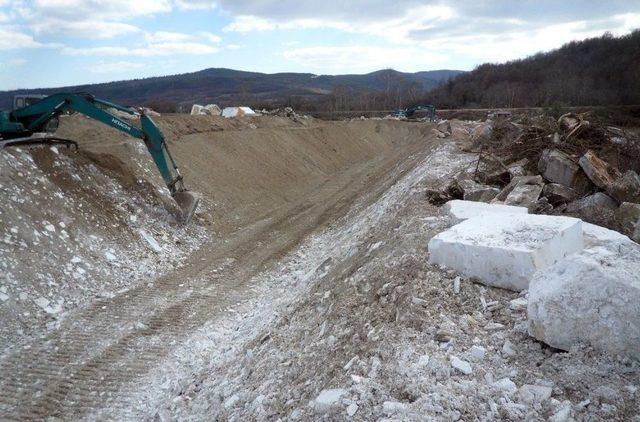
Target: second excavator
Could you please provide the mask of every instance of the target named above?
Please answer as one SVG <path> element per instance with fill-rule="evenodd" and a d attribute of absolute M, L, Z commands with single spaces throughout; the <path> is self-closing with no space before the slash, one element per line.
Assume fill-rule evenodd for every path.
<path fill-rule="evenodd" d="M 187 223 L 191 220 L 198 206 L 200 195 L 186 189 L 181 175 L 175 162 L 168 149 L 164 136 L 154 121 L 144 111 L 140 115 L 140 127 L 134 126 L 108 111 L 111 110 L 137 117 L 137 113 L 132 110 L 107 101 L 101 100 L 87 93 L 60 93 L 48 96 L 16 96 L 14 100 L 14 110 L 0 112 L 0 149 L 11 146 L 50 143 L 61 143 L 78 145 L 75 141 L 59 138 L 53 135 L 58 126 L 59 118 L 64 113 L 78 112 L 123 132 L 135 138 L 143 140 L 173 198 L 181 211 L 180 220 Z"/>

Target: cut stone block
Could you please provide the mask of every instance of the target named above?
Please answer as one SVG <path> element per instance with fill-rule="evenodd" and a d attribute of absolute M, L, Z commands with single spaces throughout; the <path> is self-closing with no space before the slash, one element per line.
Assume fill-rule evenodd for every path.
<path fill-rule="evenodd" d="M 543 178 L 538 175 L 536 176 L 517 176 L 513 177 L 509 183 L 494 199 L 491 203 L 499 203 L 504 202 L 511 193 L 515 189 L 519 186 L 527 185 L 536 186 L 540 186 L 541 190 L 544 185 Z"/>
<path fill-rule="evenodd" d="M 490 202 L 494 198 L 495 198 L 500 191 L 500 189 L 492 187 L 493 186 L 482 185 L 472 180 L 463 180 L 458 183 L 464 192 L 464 199 L 469 201 Z"/>
<path fill-rule="evenodd" d="M 625 202 L 640 203 L 640 176 L 632 170 L 628 170 L 623 176 L 619 178 L 609 187 L 608 192 L 611 196 L 619 202 Z"/>
<path fill-rule="evenodd" d="M 573 201 L 577 198 L 577 194 L 574 190 L 570 188 L 560 184 L 550 183 L 545 186 L 543 190 L 543 196 L 547 198 L 550 203 L 555 206 L 561 204 Z"/>
<path fill-rule="evenodd" d="M 479 202 L 460 200 L 453 200 L 446 203 L 444 206 L 445 211 L 457 222 L 465 220 L 486 213 L 500 213 L 523 214 L 527 214 L 528 212 L 527 208 L 523 207 L 510 206 L 497 204 L 488 204 Z"/>
<path fill-rule="evenodd" d="M 615 180 L 621 176 L 618 170 L 612 167 L 606 162 L 600 159 L 594 152 L 589 150 L 579 159 L 579 164 L 585 173 L 595 185 L 602 189 L 607 189 Z"/>
<path fill-rule="evenodd" d="M 486 285 L 520 291 L 528 288 L 529 282 L 536 271 L 549 267 L 570 254 L 581 251 L 584 245 L 581 219 L 566 217 L 505 213 L 487 213 L 468 219 L 433 237 L 429 243 L 430 262 L 456 270 L 466 277 L 476 277 Z"/>
<path fill-rule="evenodd" d="M 597 349 L 613 354 L 621 354 L 640 359 L 640 246 L 632 242 L 611 241 L 610 244 L 590 248 L 571 256 L 557 264 L 535 274 L 529 287 L 528 318 L 530 335 L 558 349 L 569 350 L 574 346 L 588 344 Z"/>
<path fill-rule="evenodd" d="M 566 212 L 579 217 L 586 221 L 603 226 L 614 220 L 615 211 L 617 210 L 618 205 L 614 199 L 601 192 L 597 192 L 594 194 L 567 204 Z"/>
<path fill-rule="evenodd" d="M 571 188 L 580 194 L 585 194 L 589 192 L 591 187 L 591 183 L 583 171 L 578 164 L 574 163 L 568 155 L 561 151 L 556 149 L 547 149 L 543 151 L 538 164 L 538 168 L 543 177 L 551 182 L 560 184 Z"/>
<path fill-rule="evenodd" d="M 505 205 L 522 206 L 530 209 L 535 206 L 544 187 L 535 184 L 531 185 L 523 184 L 515 187 L 508 195 L 504 202 Z"/>
<path fill-rule="evenodd" d="M 640 204 L 626 202 L 621 204 L 615 215 L 616 216 L 616 220 L 621 229 L 621 231 L 635 241 L 640 243 Z"/>

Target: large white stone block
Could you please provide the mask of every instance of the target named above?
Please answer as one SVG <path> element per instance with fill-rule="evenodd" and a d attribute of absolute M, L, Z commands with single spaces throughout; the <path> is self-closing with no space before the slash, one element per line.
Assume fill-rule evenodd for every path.
<path fill-rule="evenodd" d="M 605 352 L 630 356 L 640 359 L 640 246 L 627 239 L 610 239 L 597 246 L 587 249 L 535 274 L 530 284 L 528 309 L 529 333 L 534 337 L 556 348 L 568 350 L 574 345 L 587 344 Z"/>
<path fill-rule="evenodd" d="M 433 237 L 429 243 L 430 262 L 454 269 L 467 277 L 476 277 L 488 285 L 518 291 L 528 288 L 529 282 L 536 271 L 549 267 L 570 254 L 581 251 L 584 247 L 582 221 L 574 218 L 538 215 L 501 213 L 487 213 L 468 219 Z"/>
<path fill-rule="evenodd" d="M 527 214 L 529 210 L 525 207 L 521 207 L 497 204 L 490 204 L 479 202 L 464 200 L 451 200 L 444 205 L 444 209 L 454 220 L 459 221 L 465 220 L 486 213 L 499 213 L 522 214 Z"/>

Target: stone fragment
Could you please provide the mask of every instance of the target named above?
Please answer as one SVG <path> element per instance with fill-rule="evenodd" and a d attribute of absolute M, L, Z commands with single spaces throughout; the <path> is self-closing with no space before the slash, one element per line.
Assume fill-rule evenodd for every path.
<path fill-rule="evenodd" d="M 519 298 L 514 299 L 509 302 L 509 308 L 514 311 L 521 311 L 526 310 L 528 302 L 526 298 L 522 297 L 517 297 Z"/>
<path fill-rule="evenodd" d="M 571 412 L 571 406 L 570 402 L 568 403 L 563 403 L 559 408 L 548 420 L 550 422 L 566 422 L 570 420 Z"/>
<path fill-rule="evenodd" d="M 336 407 L 341 406 L 341 400 L 347 393 L 347 391 L 343 389 L 326 389 L 321 391 L 314 401 L 313 404 L 316 411 L 321 413 L 326 412 Z"/>
<path fill-rule="evenodd" d="M 502 350 L 502 351 L 505 355 L 510 356 L 515 356 L 516 354 L 516 352 L 512 343 L 508 340 L 507 339 L 503 345 Z"/>
<path fill-rule="evenodd" d="M 538 165 L 538 170 L 543 177 L 551 182 L 560 184 L 573 189 L 580 195 L 588 193 L 591 189 L 591 183 L 578 164 L 575 163 L 568 155 L 561 151 L 556 149 L 545 149 L 541 155 Z"/>
<path fill-rule="evenodd" d="M 616 201 L 607 195 L 601 192 L 597 192 L 594 194 L 567 204 L 566 211 L 568 213 L 579 217 L 588 222 L 605 226 L 606 225 L 610 225 L 614 218 L 614 214 L 618 207 Z"/>
<path fill-rule="evenodd" d="M 480 360 L 484 359 L 486 353 L 486 349 L 485 348 L 480 346 L 475 345 L 473 346 L 472 346 L 469 352 L 469 355 L 475 360 Z"/>
<path fill-rule="evenodd" d="M 640 203 L 640 176 L 635 172 L 630 170 L 616 180 L 609 186 L 608 193 L 620 203 L 625 202 Z"/>
<path fill-rule="evenodd" d="M 509 173 L 512 179 L 513 178 L 519 176 L 525 176 L 526 174 L 526 167 L 529 162 L 528 158 L 524 158 L 524 159 L 514 162 L 508 165 L 507 165 Z"/>
<path fill-rule="evenodd" d="M 492 386 L 496 389 L 504 393 L 511 394 L 515 393 L 518 389 L 516 385 L 511 379 L 507 378 L 503 378 L 493 383 Z"/>
<path fill-rule="evenodd" d="M 204 107 L 202 105 L 194 104 L 192 107 L 190 114 L 193 115 L 201 115 Z"/>
<path fill-rule="evenodd" d="M 505 201 L 509 195 L 516 187 L 524 185 L 530 185 L 544 187 L 544 182 L 541 176 L 517 176 L 513 178 L 510 182 L 494 199 L 491 203 L 496 203 Z"/>
<path fill-rule="evenodd" d="M 472 142 L 477 143 L 482 142 L 488 140 L 491 135 L 493 127 L 491 122 L 484 122 L 479 125 L 473 130 L 472 135 L 472 139 L 471 137 Z"/>
<path fill-rule="evenodd" d="M 609 243 L 587 249 L 578 254 L 572 255 L 552 266 L 535 274 L 530 284 L 528 310 L 529 334 L 557 349 L 568 350 L 574 345 L 589 344 L 595 348 L 611 354 L 620 354 L 640 358 L 640 245 L 627 241 L 610 241 Z"/>
<path fill-rule="evenodd" d="M 579 159 L 579 164 L 589 179 L 598 187 L 602 189 L 607 189 L 620 175 L 619 171 L 612 167 L 607 163 L 598 157 L 596 155 L 593 151 L 589 150 Z"/>
<path fill-rule="evenodd" d="M 504 200 L 504 205 L 519 206 L 525 207 L 531 210 L 536 206 L 539 197 L 542 192 L 543 187 L 537 184 L 522 184 L 515 187 Z"/>
<path fill-rule="evenodd" d="M 240 399 L 239 395 L 235 394 L 234 394 L 226 400 L 225 399 L 224 406 L 226 409 L 230 409 L 234 407 L 238 403 Z"/>
<path fill-rule="evenodd" d="M 519 291 L 527 288 L 529 281 L 535 272 L 554 264 L 568 255 L 583 249 L 583 239 L 581 221 L 575 218 L 538 215 L 499 213 L 486 213 L 476 217 L 468 219 L 433 237 L 429 243 L 430 262 L 456 270 L 465 277 L 476 277 L 486 285 Z"/>
<path fill-rule="evenodd" d="M 221 108 L 215 104 L 209 104 L 205 106 L 202 108 L 201 113 L 214 116 L 220 116 L 222 112 Z"/>
<path fill-rule="evenodd" d="M 482 202 L 489 203 L 501 190 L 492 186 L 482 185 L 472 180 L 467 180 L 459 181 L 459 185 L 462 189 L 464 193 L 463 196 L 464 200 Z"/>
<path fill-rule="evenodd" d="M 357 412 L 358 410 L 358 406 L 356 403 L 352 403 L 347 407 L 346 412 L 349 417 L 353 417 Z"/>
<path fill-rule="evenodd" d="M 396 413 L 401 412 L 406 409 L 406 405 L 402 403 L 394 401 L 385 401 L 383 404 L 383 409 L 384 413 L 388 415 Z"/>
<path fill-rule="evenodd" d="M 441 132 L 450 135 L 452 131 L 451 127 L 451 123 L 447 120 L 443 120 L 437 124 L 437 130 Z"/>
<path fill-rule="evenodd" d="M 563 185 L 554 183 L 548 183 L 544 188 L 542 194 L 548 200 L 551 205 L 555 206 L 573 201 L 578 198 L 576 192 L 572 189 Z"/>
<path fill-rule="evenodd" d="M 552 388 L 547 386 L 543 386 L 526 384 L 519 388 L 518 392 L 518 396 L 521 402 L 529 404 L 541 403 L 551 398 L 552 392 Z"/>
<path fill-rule="evenodd" d="M 473 372 L 472 369 L 471 365 L 467 362 L 458 358 L 459 357 L 453 356 L 451 358 L 451 366 L 455 369 L 461 373 L 465 375 L 469 375 Z"/>
<path fill-rule="evenodd" d="M 623 202 L 616 212 L 615 215 L 616 220 L 620 228 L 621 232 L 636 242 L 640 243 L 640 204 L 635 203 Z"/>
<path fill-rule="evenodd" d="M 151 250 L 152 250 L 156 253 L 160 253 L 164 251 L 163 250 L 159 243 L 157 242 L 153 236 L 142 229 L 140 229 L 139 232 L 141 236 L 146 242 Z"/>

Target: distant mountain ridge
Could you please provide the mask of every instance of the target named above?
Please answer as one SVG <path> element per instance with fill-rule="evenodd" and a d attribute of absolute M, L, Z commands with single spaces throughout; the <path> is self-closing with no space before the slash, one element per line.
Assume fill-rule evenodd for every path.
<path fill-rule="evenodd" d="M 56 92 L 88 92 L 98 97 L 126 105 L 145 105 L 168 109 L 174 107 L 188 108 L 192 103 L 216 103 L 222 106 L 242 103 L 253 104 L 285 104 L 292 96 L 312 102 L 326 96 L 337 88 L 344 89 L 351 94 L 360 94 L 388 90 L 399 83 L 405 84 L 415 84 L 422 90 L 427 91 L 464 72 L 456 70 L 440 70 L 405 73 L 388 69 L 360 75 L 356 74 L 338 75 L 316 75 L 309 73 L 280 73 L 270 74 L 241 71 L 223 68 L 209 68 L 197 72 L 166 76 L 93 84 L 53 88 L 16 90 L 0 92 L 0 109 L 11 109 L 13 96 L 19 93 L 35 93 L 50 94 Z"/>

